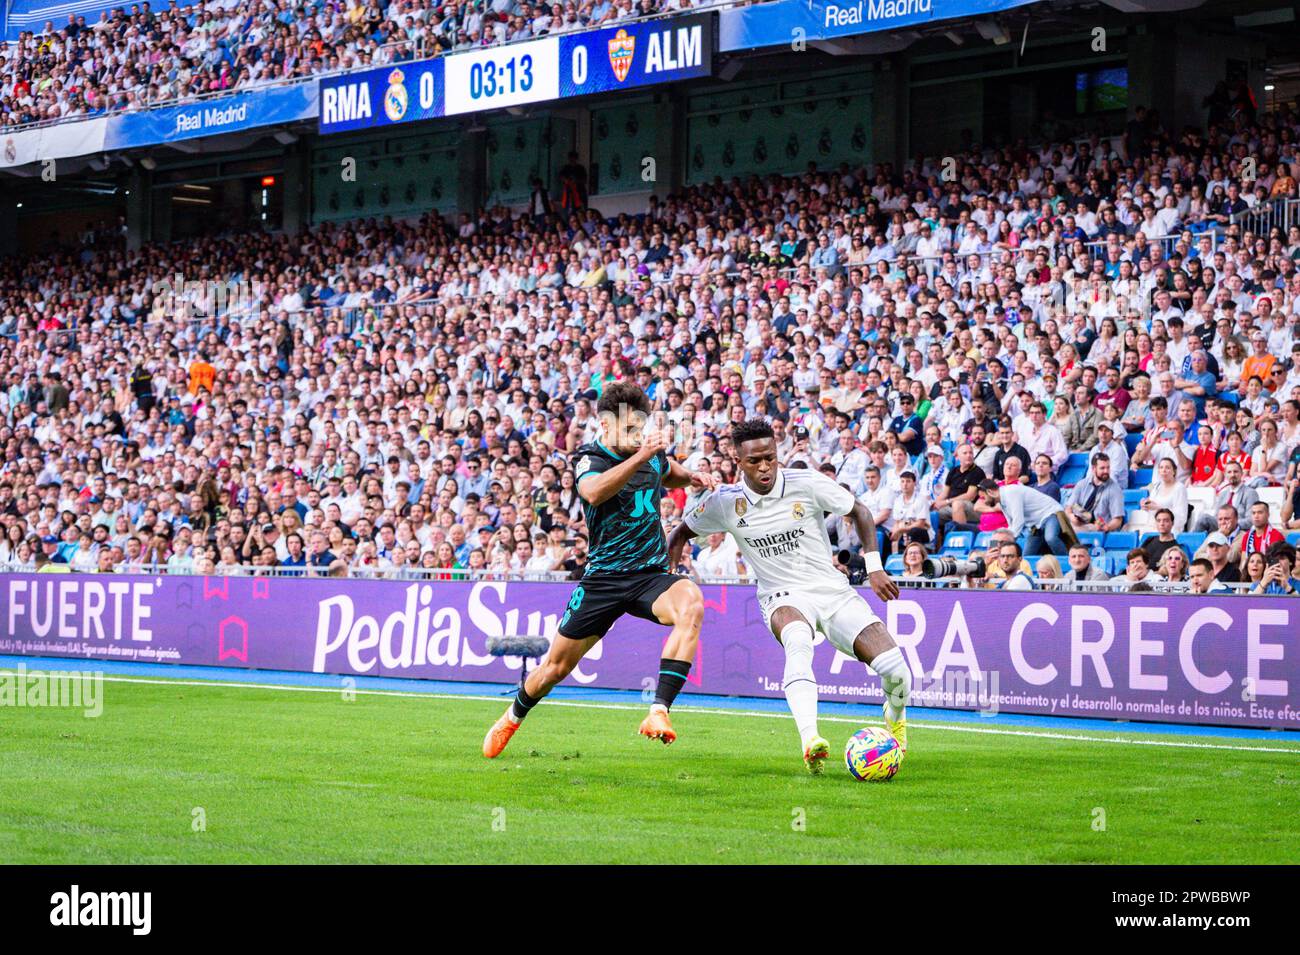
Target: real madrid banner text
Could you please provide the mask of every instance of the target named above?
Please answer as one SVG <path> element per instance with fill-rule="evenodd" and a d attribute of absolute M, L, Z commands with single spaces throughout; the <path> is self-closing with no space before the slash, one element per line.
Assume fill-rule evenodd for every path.
<path fill-rule="evenodd" d="M 808 41 L 840 38 L 899 29 L 942 20 L 985 15 L 1035 3 L 1040 0 L 775 0 L 771 2 L 733 8 L 721 12 L 719 22 L 719 50 L 723 52 L 789 45 L 793 37 Z"/>
<path fill-rule="evenodd" d="M 327 134 L 541 102 L 712 75 L 715 14 L 707 14 L 631 24 L 621 27 L 552 37 L 325 78 L 320 81 L 320 131 Z"/>

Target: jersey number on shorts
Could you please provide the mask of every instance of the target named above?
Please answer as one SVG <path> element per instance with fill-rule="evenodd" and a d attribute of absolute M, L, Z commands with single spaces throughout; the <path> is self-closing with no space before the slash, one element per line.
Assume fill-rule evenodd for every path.
<path fill-rule="evenodd" d="M 565 613 L 560 623 L 560 627 L 567 623 L 573 612 L 579 609 L 584 596 L 584 588 L 580 586 L 573 591 Z"/>

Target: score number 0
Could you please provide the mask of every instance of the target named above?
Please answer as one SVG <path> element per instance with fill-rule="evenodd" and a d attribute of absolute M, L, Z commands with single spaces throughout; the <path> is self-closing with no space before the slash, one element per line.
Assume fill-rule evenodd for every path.
<path fill-rule="evenodd" d="M 435 100 L 435 79 L 432 70 L 425 70 L 420 74 L 418 82 L 418 92 L 421 109 L 426 111 L 432 108 Z"/>
<path fill-rule="evenodd" d="M 586 46 L 580 43 L 574 46 L 571 61 L 571 75 L 573 84 L 578 87 L 585 85 L 588 69 L 588 55 Z"/>

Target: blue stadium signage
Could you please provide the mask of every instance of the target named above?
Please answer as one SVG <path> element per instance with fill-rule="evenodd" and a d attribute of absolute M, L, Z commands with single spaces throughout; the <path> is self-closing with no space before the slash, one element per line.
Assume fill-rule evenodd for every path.
<path fill-rule="evenodd" d="M 855 3 L 826 0 L 778 0 L 724 11 L 719 16 L 719 51 L 728 52 L 789 44 L 793 36 L 808 41 L 837 38 L 891 30 L 935 21 L 984 15 L 1032 3 L 1039 0 L 859 0 Z"/>
<path fill-rule="evenodd" d="M 186 104 L 118 114 L 104 118 L 103 141 L 95 151 L 131 149 L 159 143 L 201 138 L 300 121 L 317 115 L 317 90 L 315 84 L 302 83 L 291 86 L 241 92 L 214 102 Z M 83 151 L 72 151 L 69 155 L 81 155 Z M 70 130 L 82 124 L 69 124 Z"/>
<path fill-rule="evenodd" d="M 828 28 L 849 27 L 869 22 L 887 21 L 922 14 L 929 15 L 932 8 L 932 0 L 862 0 L 853 5 L 825 4 L 823 10 L 823 25 Z"/>
<path fill-rule="evenodd" d="M 568 35 L 560 36 L 560 96 L 564 98 L 711 75 L 713 58 L 715 17 L 712 13 Z"/>
<path fill-rule="evenodd" d="M 437 59 L 397 64 L 373 70 L 327 78 L 320 81 L 319 119 L 321 131 L 335 132 L 416 121 L 444 115 L 444 60 Z"/>

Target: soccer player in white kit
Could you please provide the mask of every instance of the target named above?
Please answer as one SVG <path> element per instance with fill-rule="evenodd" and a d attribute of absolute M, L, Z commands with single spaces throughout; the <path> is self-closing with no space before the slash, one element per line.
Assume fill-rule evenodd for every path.
<path fill-rule="evenodd" d="M 821 774 L 830 746 L 817 729 L 818 689 L 812 666 L 814 630 L 820 630 L 838 650 L 865 663 L 880 676 L 885 695 L 884 714 L 886 725 L 906 752 L 907 744 L 905 710 L 913 680 L 905 658 L 879 617 L 834 565 L 824 517 L 826 512 L 852 519 L 863 544 L 871 589 L 884 602 L 898 596 L 897 585 L 883 570 L 870 510 L 832 479 L 810 469 L 779 468 L 772 428 L 764 420 L 749 420 L 732 426 L 732 442 L 743 477 L 739 483 L 718 488 L 689 512 L 668 539 L 669 558 L 675 566 L 688 539 L 715 532 L 728 532 L 736 540 L 746 565 L 757 579 L 757 594 L 764 621 L 785 651 L 784 692 L 802 739 L 805 765 L 812 774 Z"/>

